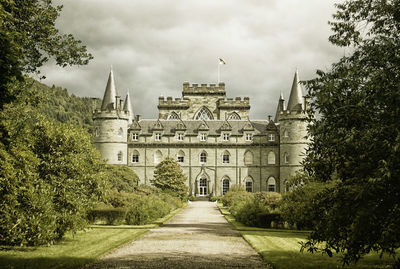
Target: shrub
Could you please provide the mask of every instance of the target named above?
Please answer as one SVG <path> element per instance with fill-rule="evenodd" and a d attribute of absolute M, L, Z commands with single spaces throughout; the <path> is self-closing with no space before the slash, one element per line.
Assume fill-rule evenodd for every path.
<path fill-rule="evenodd" d="M 235 198 L 235 196 L 239 195 L 243 193 L 247 193 L 243 185 L 233 185 L 229 190 L 222 198 L 223 205 L 229 207 L 231 206 L 232 202 Z M 237 194 L 238 193 L 240 194 Z"/>
<path fill-rule="evenodd" d="M 194 195 L 190 195 L 189 197 L 188 195 L 188 200 L 191 201 L 196 201 L 196 197 Z"/>
<path fill-rule="evenodd" d="M 209 201 L 213 202 L 218 201 L 222 201 L 223 196 L 210 196 L 209 199 Z"/>
<path fill-rule="evenodd" d="M 149 223 L 168 214 L 171 210 L 171 206 L 166 202 L 159 197 L 155 195 L 145 196 L 147 195 L 137 195 L 135 202 L 128 208 L 127 213 L 125 219 L 127 224 L 134 225 L 140 225 Z"/>
<path fill-rule="evenodd" d="M 122 224 L 125 219 L 126 213 L 126 209 L 124 208 L 98 208 L 91 210 L 88 214 L 88 218 L 91 223 L 95 223 L 98 221 L 103 221 L 108 225 L 117 225 Z"/>

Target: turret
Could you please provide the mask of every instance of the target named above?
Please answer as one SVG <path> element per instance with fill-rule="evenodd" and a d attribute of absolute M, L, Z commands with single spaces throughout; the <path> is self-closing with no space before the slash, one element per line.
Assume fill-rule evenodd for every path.
<path fill-rule="evenodd" d="M 128 91 L 125 99 L 123 110 L 124 112 L 128 113 L 129 117 L 128 119 L 128 123 L 129 125 L 132 124 L 133 113 L 132 110 L 131 102 L 129 93 L 129 89 Z"/>
<path fill-rule="evenodd" d="M 122 108 L 121 101 L 116 88 L 112 69 L 110 72 L 105 90 L 104 96 L 100 110 L 95 110 L 93 114 L 93 119 L 95 128 L 94 133 L 94 143 L 96 147 L 101 153 L 102 158 L 108 160 L 107 162 L 111 164 L 127 164 L 127 139 L 128 123 L 131 118 L 131 112 Z"/>
<path fill-rule="evenodd" d="M 279 116 L 285 109 L 285 101 L 283 97 L 283 92 L 282 94 L 281 92 L 280 97 L 278 101 L 278 104 L 276 112 L 274 121 L 277 122 L 279 121 Z"/>
<path fill-rule="evenodd" d="M 279 123 L 280 127 L 280 191 L 284 193 L 287 188 L 287 182 L 290 177 L 294 175 L 296 171 L 300 170 L 302 167 L 301 163 L 305 156 L 305 152 L 309 141 L 307 139 L 307 115 L 305 110 L 305 106 L 303 92 L 299 78 L 298 71 L 296 71 L 294 76 L 287 108 L 284 107 L 284 101 L 282 95 L 279 101 L 276 118 Z"/>

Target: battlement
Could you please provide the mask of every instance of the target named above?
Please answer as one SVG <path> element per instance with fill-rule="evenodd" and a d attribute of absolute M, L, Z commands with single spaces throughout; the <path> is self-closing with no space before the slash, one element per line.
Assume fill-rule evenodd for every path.
<path fill-rule="evenodd" d="M 236 97 L 235 99 L 231 98 L 224 99 L 220 99 L 218 102 L 218 107 L 221 108 L 243 108 L 248 109 L 250 108 L 250 104 L 249 97 L 244 97 L 243 99 L 240 97 Z"/>
<path fill-rule="evenodd" d="M 225 95 L 225 83 L 221 82 L 217 85 L 218 84 L 200 84 L 200 85 L 195 83 L 191 84 L 188 82 L 184 82 L 183 85 L 183 95 L 197 95 L 212 94 Z"/>
<path fill-rule="evenodd" d="M 103 111 L 96 109 L 97 110 L 93 111 L 93 119 L 119 119 L 128 120 L 130 115 L 130 112 L 121 110 L 109 110 Z"/>
<path fill-rule="evenodd" d="M 181 99 L 182 98 L 176 98 L 168 97 L 166 98 L 162 96 L 159 97 L 158 108 L 188 108 L 189 106 L 189 99 L 185 98 Z"/>

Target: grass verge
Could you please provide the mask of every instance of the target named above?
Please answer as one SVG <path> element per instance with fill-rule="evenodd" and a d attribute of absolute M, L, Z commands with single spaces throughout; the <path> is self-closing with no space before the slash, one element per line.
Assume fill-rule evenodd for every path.
<path fill-rule="evenodd" d="M 331 258 L 326 255 L 306 253 L 301 253 L 299 242 L 305 240 L 309 232 L 305 231 L 274 229 L 268 229 L 246 226 L 241 223 L 236 221 L 226 208 L 221 205 L 223 204 L 218 204 L 221 212 L 232 225 L 243 237 L 264 259 L 267 262 L 277 269 L 290 269 L 294 268 L 299 269 L 321 269 L 342 268 L 339 255 L 335 255 Z M 359 261 L 356 265 L 352 265 L 344 268 L 374 269 L 375 268 L 391 268 L 393 260 L 387 256 L 380 259 L 378 254 L 369 254 Z"/>
<path fill-rule="evenodd" d="M 166 216 L 157 220 L 153 224 L 143 225 L 121 225 L 117 226 L 95 225 L 90 226 L 88 230 L 79 232 L 75 235 L 67 234 L 61 241 L 56 244 L 51 246 L 29 247 L 16 247 L 0 246 L 0 268 L 36 268 L 40 269 L 53 268 L 79 268 L 91 263 L 107 253 L 126 244 L 142 235 L 148 231 L 148 229 L 155 228 L 167 221 L 179 212 L 183 208 L 178 208 Z"/>

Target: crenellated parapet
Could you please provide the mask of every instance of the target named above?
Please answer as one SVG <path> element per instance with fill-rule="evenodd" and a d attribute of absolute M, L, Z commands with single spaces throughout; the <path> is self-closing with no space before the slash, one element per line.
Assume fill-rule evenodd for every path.
<path fill-rule="evenodd" d="M 115 110 L 107 110 L 103 111 L 99 110 L 95 110 L 93 113 L 93 120 L 100 119 L 116 119 L 129 120 L 130 115 L 130 111 L 117 110 L 113 109 Z"/>
<path fill-rule="evenodd" d="M 218 108 L 221 109 L 250 109 L 250 102 L 249 97 L 244 97 L 243 99 L 240 97 L 236 97 L 235 99 L 231 98 L 224 99 L 220 99 L 218 102 Z"/>
<path fill-rule="evenodd" d="M 183 85 L 183 96 L 190 95 L 220 95 L 225 96 L 226 92 L 225 91 L 225 83 L 221 82 L 217 84 L 197 84 L 195 83 L 191 84 L 188 82 L 184 82 Z"/>
<path fill-rule="evenodd" d="M 158 100 L 158 109 L 185 109 L 189 108 L 190 102 L 191 101 L 187 98 L 182 98 L 184 99 L 178 98 L 173 99 L 172 97 L 168 97 L 166 98 L 162 96 L 160 96 Z"/>

